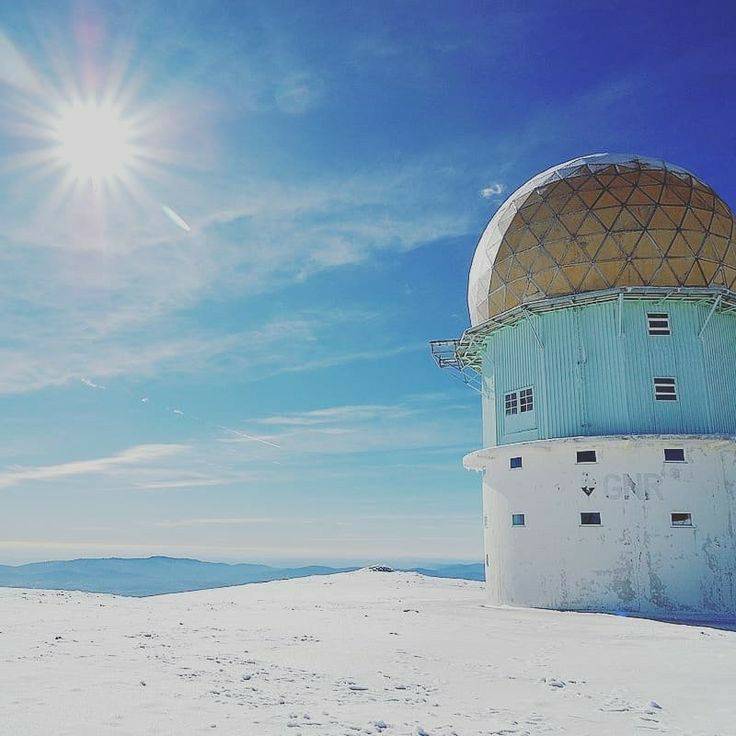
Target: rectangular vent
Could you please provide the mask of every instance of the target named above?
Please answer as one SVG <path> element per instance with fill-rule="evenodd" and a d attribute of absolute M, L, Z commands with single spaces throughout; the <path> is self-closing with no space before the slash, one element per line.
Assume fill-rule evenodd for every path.
<path fill-rule="evenodd" d="M 664 458 L 665 462 L 685 462 L 684 449 L 680 448 L 664 448 Z"/>
<path fill-rule="evenodd" d="M 576 462 L 580 464 L 591 463 L 596 463 L 597 459 L 596 450 L 584 450 L 582 451 L 577 451 L 576 456 Z"/>
<path fill-rule="evenodd" d="M 668 377 L 656 377 L 652 380 L 654 381 L 655 399 L 658 401 L 677 401 L 676 383 L 676 379 Z"/>
<path fill-rule="evenodd" d="M 648 331 L 649 335 L 671 335 L 669 316 L 667 313 L 647 313 Z"/>
<path fill-rule="evenodd" d="M 692 517 L 690 513 L 679 512 L 671 513 L 671 523 L 673 527 L 692 527 Z"/>
<path fill-rule="evenodd" d="M 519 456 L 518 457 L 514 457 L 510 458 L 510 468 L 513 469 L 517 469 L 522 467 L 522 458 L 523 457 Z"/>
<path fill-rule="evenodd" d="M 525 514 L 521 513 L 512 514 L 512 526 L 525 526 Z"/>
<path fill-rule="evenodd" d="M 601 516 L 600 512 L 581 512 L 580 517 L 580 525 L 601 525 Z"/>

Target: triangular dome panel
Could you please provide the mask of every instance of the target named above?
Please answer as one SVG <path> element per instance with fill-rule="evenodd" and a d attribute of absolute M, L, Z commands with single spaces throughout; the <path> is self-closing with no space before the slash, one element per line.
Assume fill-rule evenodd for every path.
<path fill-rule="evenodd" d="M 653 159 L 605 154 L 577 159 L 542 173 L 513 193 L 492 219 L 479 242 L 468 291 L 473 324 L 525 302 L 549 297 L 616 287 L 654 286 L 667 287 L 690 287 L 715 286 L 732 288 L 736 277 L 736 225 L 732 211 L 703 181 L 683 170 Z"/>

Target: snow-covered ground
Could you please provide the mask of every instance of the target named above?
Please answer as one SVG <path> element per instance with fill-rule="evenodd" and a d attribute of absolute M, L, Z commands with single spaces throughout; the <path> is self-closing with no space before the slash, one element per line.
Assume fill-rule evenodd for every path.
<path fill-rule="evenodd" d="M 411 573 L 364 572 L 139 599 L 66 592 L 0 590 L 0 731 L 3 735 L 122 734 L 236 734 L 240 736 L 379 734 L 387 735 L 574 734 L 589 736 L 665 733 L 691 736 L 736 734 L 736 632 L 701 626 L 686 626 L 600 615 L 486 607 L 480 583 L 427 578 Z"/>

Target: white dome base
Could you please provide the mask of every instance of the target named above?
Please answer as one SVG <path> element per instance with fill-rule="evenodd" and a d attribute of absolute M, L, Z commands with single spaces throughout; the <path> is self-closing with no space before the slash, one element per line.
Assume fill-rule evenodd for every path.
<path fill-rule="evenodd" d="M 657 435 L 636 437 L 582 437 L 540 441 L 495 447 L 473 453 L 464 459 L 467 468 L 485 471 L 483 493 L 487 586 L 492 603 L 567 610 L 624 612 L 677 618 L 719 618 L 736 616 L 736 441 L 732 438 Z M 684 451 L 684 461 L 665 461 L 664 449 Z M 577 451 L 595 451 L 595 463 L 578 462 Z M 511 468 L 511 458 L 521 457 L 521 468 Z M 600 513 L 600 525 L 580 522 L 596 521 Z"/>

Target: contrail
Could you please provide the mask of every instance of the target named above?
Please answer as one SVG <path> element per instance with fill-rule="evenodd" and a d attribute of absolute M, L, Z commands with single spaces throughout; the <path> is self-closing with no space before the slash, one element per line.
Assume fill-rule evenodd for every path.
<path fill-rule="evenodd" d="M 158 405 L 160 409 L 170 412 L 181 417 L 186 417 L 189 421 L 193 421 L 207 427 L 213 428 L 245 440 L 256 442 L 275 448 L 281 449 L 281 445 L 265 438 L 252 435 L 245 432 L 221 425 L 214 424 L 207 420 L 190 414 L 186 414 L 181 409 L 166 405 Z M 80 381 L 85 385 L 93 389 L 102 390 L 106 390 L 105 386 L 98 384 L 87 378 L 81 378 Z M 124 389 L 125 393 L 136 400 L 147 404 L 151 404 L 150 398 L 147 396 L 134 395 L 129 389 Z"/>
<path fill-rule="evenodd" d="M 191 228 L 187 222 L 176 212 L 171 208 L 163 203 L 161 206 L 162 210 L 172 222 L 185 231 L 190 233 Z"/>
<path fill-rule="evenodd" d="M 277 448 L 281 448 L 281 445 L 266 439 L 248 434 L 244 432 L 219 425 L 216 427 L 221 430 L 239 437 L 271 446 Z"/>

